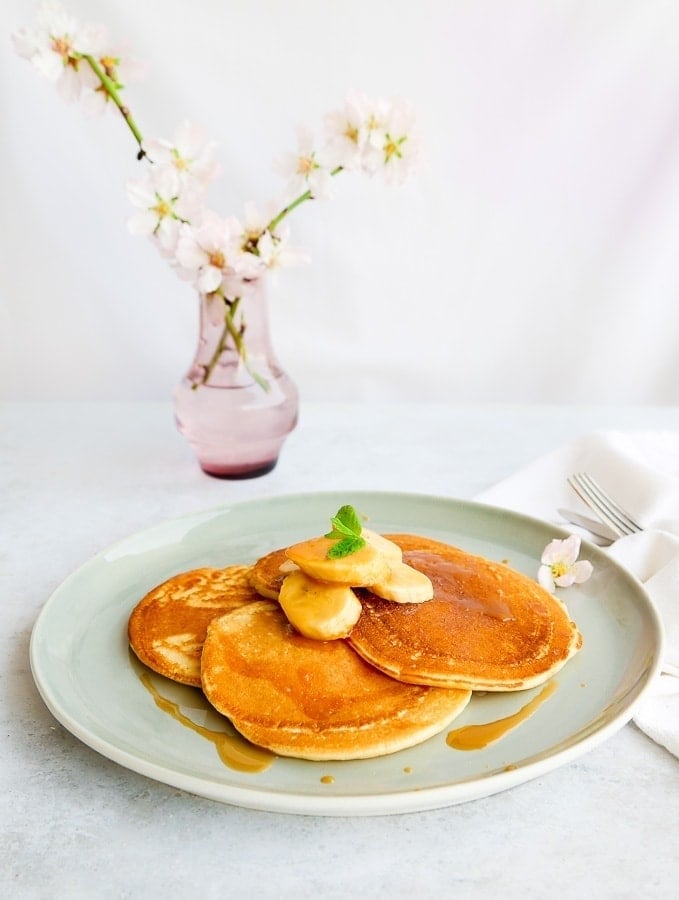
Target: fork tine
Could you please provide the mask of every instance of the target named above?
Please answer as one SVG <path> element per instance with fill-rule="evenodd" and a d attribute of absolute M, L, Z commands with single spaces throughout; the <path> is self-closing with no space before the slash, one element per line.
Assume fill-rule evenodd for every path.
<path fill-rule="evenodd" d="M 581 473 L 583 481 L 587 483 L 591 490 L 601 499 L 602 503 L 605 502 L 612 512 L 630 529 L 630 533 L 638 532 L 642 530 L 641 526 L 609 495 L 600 486 L 591 476 L 586 473 Z"/>
<path fill-rule="evenodd" d="M 574 475 L 567 478 L 568 483 L 573 490 L 588 507 L 593 510 L 600 520 L 610 527 L 613 532 L 618 536 L 624 536 L 627 532 L 621 523 L 614 517 L 607 512 L 596 499 L 595 497 L 591 496 L 587 488 L 582 485 L 577 475 Z"/>
<path fill-rule="evenodd" d="M 622 536 L 641 531 L 641 526 L 607 494 L 593 478 L 586 473 L 577 473 L 567 479 L 569 484 L 590 508 L 594 509 L 602 519 L 614 530 Z"/>

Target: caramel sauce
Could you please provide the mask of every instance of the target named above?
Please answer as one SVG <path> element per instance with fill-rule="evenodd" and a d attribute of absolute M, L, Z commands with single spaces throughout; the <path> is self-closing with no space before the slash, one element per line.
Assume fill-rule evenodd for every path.
<path fill-rule="evenodd" d="M 475 750 L 484 748 L 489 744 L 501 738 L 514 728 L 527 719 L 555 692 L 558 684 L 554 681 L 549 681 L 533 699 L 514 714 L 492 722 L 482 724 L 465 726 L 449 732 L 446 739 L 448 746 L 458 750 Z"/>
<path fill-rule="evenodd" d="M 239 735 L 210 729 L 199 725 L 182 713 L 179 704 L 161 695 L 154 685 L 149 672 L 142 672 L 139 676 L 142 683 L 152 696 L 157 706 L 181 724 L 213 743 L 222 762 L 228 767 L 238 771 L 255 773 L 266 770 L 276 757 L 271 752 L 252 744 Z"/>
<path fill-rule="evenodd" d="M 444 558 L 435 553 L 415 550 L 405 552 L 403 556 L 404 562 L 426 575 L 433 582 L 435 599 L 455 604 L 467 610 L 480 612 L 489 617 L 501 621 L 510 621 L 514 619 L 510 606 L 505 602 L 502 596 L 501 572 L 497 570 L 497 589 L 491 593 L 486 589 L 474 590 L 474 571 L 459 563 Z M 471 585 L 472 589 L 461 587 L 464 583 Z"/>
<path fill-rule="evenodd" d="M 335 778 L 331 775 L 325 775 L 320 778 L 321 783 L 326 784 L 332 784 L 335 782 Z"/>

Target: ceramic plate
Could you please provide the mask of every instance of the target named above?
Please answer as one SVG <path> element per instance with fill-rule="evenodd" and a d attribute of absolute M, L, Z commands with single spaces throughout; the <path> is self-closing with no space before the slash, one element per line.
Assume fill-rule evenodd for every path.
<path fill-rule="evenodd" d="M 631 718 L 632 710 L 659 669 L 662 633 L 657 615 L 641 585 L 595 546 L 583 545 L 596 570 L 586 584 L 559 591 L 584 636 L 584 648 L 555 676 L 556 690 L 516 727 L 481 750 L 455 750 L 446 741 L 449 732 L 464 725 L 496 722 L 519 713 L 540 691 L 475 695 L 463 714 L 443 732 L 419 746 L 374 760 L 322 763 L 277 758 L 263 771 L 247 772 L 221 761 L 213 735 L 229 731 L 231 725 L 208 709 L 199 691 L 174 684 L 156 675 L 150 686 L 179 707 L 184 723 L 157 706 L 128 650 L 125 627 L 133 606 L 150 588 L 174 574 L 191 568 L 250 562 L 272 549 L 321 533 L 338 506 L 353 503 L 374 530 L 427 534 L 496 560 L 534 577 L 545 543 L 566 533 L 544 522 L 480 504 L 412 494 L 345 492 L 286 496 L 229 506 L 170 521 L 131 537 L 106 550 L 73 573 L 47 602 L 34 627 L 31 643 L 31 669 L 41 695 L 54 716 L 80 740 L 117 763 L 162 782 L 210 799 L 262 810 L 321 815 L 387 814 L 432 809 L 479 798 L 517 785 L 573 760 L 610 736 Z"/>

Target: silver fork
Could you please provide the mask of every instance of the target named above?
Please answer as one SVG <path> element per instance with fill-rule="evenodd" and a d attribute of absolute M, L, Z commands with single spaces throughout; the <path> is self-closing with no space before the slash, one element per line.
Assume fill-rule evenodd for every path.
<path fill-rule="evenodd" d="M 642 527 L 638 522 L 605 492 L 597 482 L 585 472 L 572 474 L 567 480 L 571 487 L 589 508 L 593 510 L 608 527 L 619 536 L 624 536 L 641 531 Z"/>

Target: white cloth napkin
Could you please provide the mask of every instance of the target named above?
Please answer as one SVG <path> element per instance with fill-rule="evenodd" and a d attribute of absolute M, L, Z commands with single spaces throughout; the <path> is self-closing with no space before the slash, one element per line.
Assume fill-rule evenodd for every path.
<path fill-rule="evenodd" d="M 679 432 L 611 432 L 593 433 L 538 459 L 477 497 L 479 501 L 529 514 L 577 532 L 557 514 L 559 507 L 575 510 L 595 518 L 567 484 L 566 477 L 575 472 L 587 472 L 606 490 L 644 527 L 644 531 L 618 540 L 606 551 L 643 583 L 660 614 L 665 629 L 665 647 L 662 672 L 635 711 L 634 722 L 651 738 L 679 757 Z"/>

